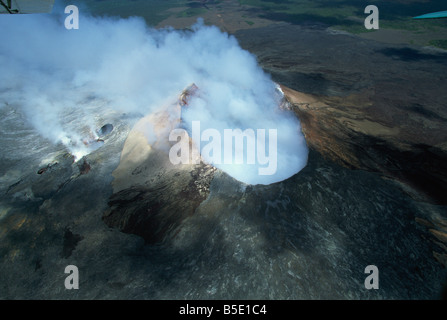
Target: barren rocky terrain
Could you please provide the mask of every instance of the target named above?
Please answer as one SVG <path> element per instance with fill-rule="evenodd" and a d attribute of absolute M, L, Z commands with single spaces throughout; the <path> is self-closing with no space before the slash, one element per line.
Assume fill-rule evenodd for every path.
<path fill-rule="evenodd" d="M 163 154 L 140 137 L 136 129 L 145 121 L 165 121 L 147 118 L 141 114 L 109 113 L 103 100 L 85 102 L 99 114 L 95 120 L 99 128 L 106 123 L 113 124 L 114 130 L 103 137 L 104 145 L 77 163 L 62 145 L 53 145 L 29 126 L 16 105 L 5 105 L 0 110 L 0 299 L 437 299 L 445 296 L 447 277 L 446 137 L 447 55 L 444 51 L 426 47 L 379 42 L 332 30 L 321 23 L 298 25 L 277 21 L 259 27 L 235 28 L 231 31 L 242 47 L 255 55 L 260 65 L 282 88 L 301 125 L 310 151 L 307 167 L 289 179 L 269 185 L 245 185 L 207 164 L 173 167 Z M 80 290 L 65 290 L 66 265 L 77 265 L 80 273 Z M 365 290 L 365 268 L 375 264 L 380 272 L 380 290 Z M 81 126 L 84 120 L 74 116 L 73 121 Z"/>

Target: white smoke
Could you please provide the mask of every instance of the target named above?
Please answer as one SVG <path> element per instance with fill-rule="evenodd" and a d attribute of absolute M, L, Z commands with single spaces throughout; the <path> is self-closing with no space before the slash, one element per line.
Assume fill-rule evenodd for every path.
<path fill-rule="evenodd" d="M 307 148 L 298 121 L 294 115 L 278 109 L 279 100 L 275 92 L 275 85 L 257 64 L 255 57 L 247 51 L 241 49 L 236 39 L 213 26 L 206 26 L 200 21 L 192 27 L 192 31 L 178 31 L 171 29 L 156 30 L 147 27 L 143 19 L 95 18 L 81 15 L 79 30 L 67 30 L 64 26 L 64 16 L 44 14 L 34 15 L 0 15 L 0 28 L 2 35 L 0 46 L 0 105 L 13 104 L 19 106 L 42 136 L 56 143 L 63 143 L 74 153 L 85 154 L 80 143 L 85 136 L 67 120 L 73 113 L 86 121 L 94 117 L 91 109 L 84 108 L 85 102 L 92 98 L 107 102 L 107 108 L 121 112 L 149 114 L 178 96 L 184 88 L 193 83 L 199 86 L 201 94 L 192 100 L 183 119 L 187 124 L 199 120 L 203 129 L 277 129 L 278 137 L 277 172 L 270 176 L 259 176 L 256 171 L 228 165 L 220 167 L 241 182 L 268 184 L 286 179 L 303 168 L 307 161 Z M 84 122 L 88 127 L 93 128 L 95 124 Z"/>

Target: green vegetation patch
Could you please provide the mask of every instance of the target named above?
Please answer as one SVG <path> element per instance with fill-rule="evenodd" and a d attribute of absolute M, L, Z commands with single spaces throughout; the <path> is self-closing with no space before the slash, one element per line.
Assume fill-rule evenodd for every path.
<path fill-rule="evenodd" d="M 259 17 L 277 21 L 283 21 L 295 24 L 322 23 L 328 26 L 355 34 L 360 34 L 370 32 L 375 32 L 375 30 L 367 30 L 364 26 L 364 19 L 369 15 L 364 13 L 367 3 L 356 0 L 286 0 L 282 1 L 278 0 L 238 0 L 241 5 L 246 5 L 259 8 L 257 13 Z M 412 17 L 427 13 L 446 10 L 447 6 L 445 0 L 434 0 L 427 2 L 375 0 L 374 4 L 379 8 L 379 25 L 380 29 L 392 29 L 409 31 L 420 39 L 422 34 L 426 39 L 426 45 L 431 40 L 439 47 L 444 45 L 443 40 L 432 40 L 439 38 L 441 33 L 447 33 L 447 19 L 436 19 L 416 20 Z"/>
<path fill-rule="evenodd" d="M 131 0 L 133 1 L 125 0 L 106 0 L 108 1 L 97 0 L 93 1 L 81 0 L 85 7 L 89 10 L 92 15 L 101 16 L 118 16 L 124 18 L 132 16 L 139 16 L 143 17 L 148 25 L 152 26 L 156 25 L 173 14 L 174 13 L 167 11 L 170 9 L 183 7 L 187 7 L 192 1 L 182 0 Z"/>
<path fill-rule="evenodd" d="M 179 13 L 178 13 L 177 17 L 193 17 L 203 15 L 208 10 L 203 7 L 192 7 L 194 8 L 189 8 Z"/>
<path fill-rule="evenodd" d="M 433 40 L 429 41 L 429 45 L 437 47 L 443 49 L 447 50 L 447 40 L 443 39 L 439 39 L 441 40 Z"/>

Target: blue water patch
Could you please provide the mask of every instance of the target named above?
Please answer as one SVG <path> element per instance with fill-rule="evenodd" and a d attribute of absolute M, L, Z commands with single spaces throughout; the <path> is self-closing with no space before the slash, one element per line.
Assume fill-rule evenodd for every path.
<path fill-rule="evenodd" d="M 438 12 L 430 13 L 415 17 L 412 19 L 419 19 L 436 18 L 443 18 L 447 17 L 447 11 L 440 11 Z"/>

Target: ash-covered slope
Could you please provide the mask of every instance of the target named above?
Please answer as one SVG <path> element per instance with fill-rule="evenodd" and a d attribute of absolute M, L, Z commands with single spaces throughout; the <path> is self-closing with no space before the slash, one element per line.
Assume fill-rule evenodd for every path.
<path fill-rule="evenodd" d="M 179 124 L 180 112 L 178 105 L 172 105 L 168 108 L 176 110 L 163 109 L 161 112 L 147 116 L 138 121 L 129 134 L 124 144 L 119 165 L 113 172 L 113 189 L 114 193 L 111 197 L 109 203 L 110 208 L 104 213 L 103 220 L 109 227 L 115 227 L 124 232 L 136 234 L 143 237 L 147 243 L 155 243 L 163 241 L 167 234 L 173 231 L 186 218 L 193 215 L 198 206 L 206 199 L 209 193 L 209 185 L 213 177 L 215 168 L 202 162 L 197 164 L 185 164 L 173 165 L 169 160 L 168 152 L 170 144 L 167 139 L 169 132 Z M 155 144 L 150 145 L 145 133 L 149 128 L 153 128 L 157 136 Z"/>

